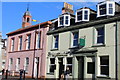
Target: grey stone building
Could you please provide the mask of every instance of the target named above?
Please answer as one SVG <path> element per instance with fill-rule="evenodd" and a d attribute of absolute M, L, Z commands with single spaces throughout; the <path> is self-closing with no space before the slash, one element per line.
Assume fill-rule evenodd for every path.
<path fill-rule="evenodd" d="M 120 30 L 120 4 L 117 3 L 112 1 L 105 1 L 97 4 L 97 11 L 95 11 L 89 8 L 85 7 L 76 10 L 75 15 L 73 13 L 73 6 L 66 3 L 65 2 L 64 7 L 62 10 L 62 13 L 57 19 L 51 20 L 53 24 L 51 27 L 50 31 L 47 33 L 48 37 L 47 60 L 46 68 L 46 72 L 47 78 L 60 78 L 62 73 L 66 70 L 66 66 L 70 68 L 70 74 L 69 78 L 75 78 L 79 80 L 90 79 L 113 79 L 120 80 Z M 69 6 L 65 6 L 66 4 Z"/>

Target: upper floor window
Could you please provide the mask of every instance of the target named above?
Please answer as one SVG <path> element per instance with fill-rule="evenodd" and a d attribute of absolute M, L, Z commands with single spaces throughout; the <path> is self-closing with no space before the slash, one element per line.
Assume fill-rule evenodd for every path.
<path fill-rule="evenodd" d="M 107 2 L 100 3 L 97 5 L 97 9 L 98 9 L 97 13 L 97 17 L 104 16 L 113 16 L 115 13 L 115 2 L 111 1 L 105 1 Z"/>
<path fill-rule="evenodd" d="M 59 36 L 58 35 L 54 35 L 53 40 L 53 49 L 58 49 L 59 40 Z"/>
<path fill-rule="evenodd" d="M 41 35 L 41 32 L 38 32 L 36 35 L 36 48 L 40 48 Z"/>
<path fill-rule="evenodd" d="M 18 50 L 22 50 L 22 36 L 20 36 L 19 39 Z"/>
<path fill-rule="evenodd" d="M 27 44 L 26 49 L 29 50 L 30 48 L 31 38 L 31 34 L 27 35 Z"/>
<path fill-rule="evenodd" d="M 95 29 L 95 44 L 104 44 L 104 43 L 105 39 L 104 41 L 105 36 L 104 27 L 99 27 Z"/>
<path fill-rule="evenodd" d="M 78 40 L 79 36 L 78 32 L 72 32 L 72 47 L 74 47 L 78 46 Z"/>
<path fill-rule="evenodd" d="M 12 38 L 11 45 L 11 51 L 14 51 L 14 38 Z"/>
<path fill-rule="evenodd" d="M 89 21 L 89 17 L 90 11 L 89 9 L 84 9 L 84 8 L 80 10 L 77 10 L 76 15 L 76 22 L 87 21 Z"/>
<path fill-rule="evenodd" d="M 61 15 L 60 17 L 59 15 L 58 22 L 58 27 L 63 26 L 69 26 L 70 24 L 70 15 Z"/>

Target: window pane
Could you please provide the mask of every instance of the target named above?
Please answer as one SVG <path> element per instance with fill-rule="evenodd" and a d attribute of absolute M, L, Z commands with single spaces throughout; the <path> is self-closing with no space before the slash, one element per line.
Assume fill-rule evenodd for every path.
<path fill-rule="evenodd" d="M 102 56 L 104 57 L 100 57 L 100 64 L 103 65 L 109 65 L 109 57 L 107 56 Z"/>
<path fill-rule="evenodd" d="M 109 56 L 101 56 L 100 59 L 100 63 L 101 69 L 100 67 L 101 71 L 101 74 L 104 75 L 109 75 Z"/>
<path fill-rule="evenodd" d="M 82 11 L 78 11 L 80 12 L 77 12 L 77 20 L 82 20 Z"/>
<path fill-rule="evenodd" d="M 54 73 L 55 68 L 56 70 L 56 65 L 50 65 L 50 72 L 53 72 Z"/>
<path fill-rule="evenodd" d="M 72 64 L 72 58 L 67 58 L 67 64 Z"/>
<path fill-rule="evenodd" d="M 95 62 L 88 62 L 87 65 L 88 63 L 87 69 L 87 73 L 90 74 L 95 74 Z"/>
<path fill-rule="evenodd" d="M 55 58 L 51 58 L 50 61 L 51 64 L 55 64 Z"/>
<path fill-rule="evenodd" d="M 55 44 L 54 43 L 54 48 L 58 48 L 58 42 L 59 38 L 58 35 L 56 36 L 54 36 Z"/>
<path fill-rule="evenodd" d="M 77 46 L 78 44 L 78 32 L 74 32 L 76 33 L 73 33 L 73 46 Z"/>
<path fill-rule="evenodd" d="M 109 66 L 101 66 L 101 74 L 104 75 L 109 75 Z"/>
<path fill-rule="evenodd" d="M 113 14 L 113 8 L 109 8 L 109 14 Z"/>
<path fill-rule="evenodd" d="M 101 5 L 99 6 L 100 14 L 101 15 L 107 14 L 106 13 L 106 4 Z"/>
<path fill-rule="evenodd" d="M 97 28 L 97 34 L 98 32 L 97 37 L 97 43 L 101 43 L 104 44 L 104 27 L 100 27 L 102 28 Z"/>
<path fill-rule="evenodd" d="M 64 23 L 64 17 L 60 17 L 60 25 L 63 25 Z"/>

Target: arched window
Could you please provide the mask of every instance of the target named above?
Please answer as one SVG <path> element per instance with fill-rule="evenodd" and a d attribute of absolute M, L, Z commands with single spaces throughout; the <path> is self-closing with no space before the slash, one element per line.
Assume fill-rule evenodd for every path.
<path fill-rule="evenodd" d="M 27 22 L 30 22 L 30 18 L 27 18 Z"/>

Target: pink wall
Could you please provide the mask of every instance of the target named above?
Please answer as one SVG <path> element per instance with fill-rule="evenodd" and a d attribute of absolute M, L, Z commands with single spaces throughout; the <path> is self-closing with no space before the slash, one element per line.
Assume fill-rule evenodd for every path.
<path fill-rule="evenodd" d="M 7 56 L 6 69 L 8 69 L 9 61 L 10 58 L 13 58 L 13 63 L 11 71 L 15 71 L 16 73 L 16 69 L 15 65 L 16 67 L 16 62 L 17 58 L 20 58 L 20 69 L 23 69 L 26 56 L 27 57 L 29 57 L 29 65 L 28 74 L 25 75 L 31 77 L 32 77 L 33 64 L 34 52 L 34 47 L 35 35 L 35 31 L 38 31 L 38 28 L 37 30 L 33 30 L 29 31 L 16 34 L 8 37 L 8 41 Z M 35 57 L 39 57 L 39 69 L 38 73 L 39 77 L 45 77 L 45 72 L 46 56 L 46 47 L 47 43 L 46 45 L 47 36 L 46 34 L 49 28 L 50 27 L 45 27 L 40 29 L 41 33 L 41 49 L 35 51 Z M 26 44 L 25 40 L 27 39 L 27 34 L 31 34 L 31 41 L 30 50 L 26 50 Z M 20 51 L 18 51 L 18 44 L 19 36 L 22 36 L 22 50 Z M 13 38 L 13 36 L 15 40 L 14 47 L 14 52 L 11 52 L 11 38 Z"/>

